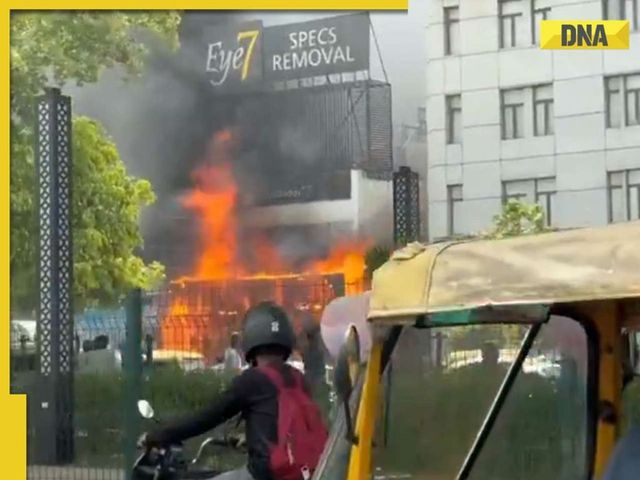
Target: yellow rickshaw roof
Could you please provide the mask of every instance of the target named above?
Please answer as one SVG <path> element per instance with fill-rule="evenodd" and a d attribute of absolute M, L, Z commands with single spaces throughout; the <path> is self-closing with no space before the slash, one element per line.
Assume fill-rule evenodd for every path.
<path fill-rule="evenodd" d="M 549 304 L 580 301 L 640 297 L 640 220 L 595 228 L 586 228 L 497 240 L 476 240 L 426 245 L 415 243 L 395 252 L 389 261 L 374 273 L 368 318 L 372 320 L 501 305 Z"/>

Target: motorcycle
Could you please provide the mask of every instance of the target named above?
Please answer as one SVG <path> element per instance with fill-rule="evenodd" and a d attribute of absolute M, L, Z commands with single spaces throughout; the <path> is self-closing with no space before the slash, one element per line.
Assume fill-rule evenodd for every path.
<path fill-rule="evenodd" d="M 157 448 L 147 448 L 138 456 L 132 468 L 132 480 L 210 480 L 224 472 L 197 468 L 208 448 L 216 446 L 223 447 L 241 448 L 239 439 L 234 437 L 217 438 L 211 437 L 202 442 L 194 458 L 190 461 L 185 457 L 183 443 L 178 443 Z M 139 400 L 138 405 L 139 413 L 143 418 L 156 421 L 154 411 L 150 403 L 145 400 Z"/>

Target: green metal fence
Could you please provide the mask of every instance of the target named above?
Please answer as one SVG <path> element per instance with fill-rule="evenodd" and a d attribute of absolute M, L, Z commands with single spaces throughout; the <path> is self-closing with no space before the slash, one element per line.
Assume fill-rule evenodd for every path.
<path fill-rule="evenodd" d="M 200 287 L 190 292 L 181 289 L 179 296 L 170 289 L 150 294 L 132 293 L 122 308 L 89 310 L 75 317 L 74 336 L 74 392 L 72 406 L 74 433 L 74 454 L 72 463 L 61 465 L 39 465 L 34 438 L 47 427 L 38 415 L 39 378 L 35 321 L 13 322 L 12 327 L 12 392 L 28 394 L 28 479 L 33 480 L 98 480 L 125 479 L 136 454 L 135 442 L 141 433 L 150 427 L 137 413 L 137 399 L 144 398 L 151 402 L 160 420 L 181 416 L 213 402 L 231 379 L 220 363 L 232 332 L 240 328 L 244 307 L 235 304 L 229 296 L 215 308 L 212 303 L 223 296 L 224 292 L 216 292 L 214 286 Z M 299 324 L 298 311 L 315 312 L 317 317 L 326 303 L 342 292 L 339 288 L 329 288 L 326 283 L 301 292 L 286 291 L 291 285 L 282 287 L 295 323 Z M 215 469 L 231 468 L 244 460 L 235 452 L 223 451 L 215 459 Z M 252 303 L 271 293 L 261 286 Z M 236 421 L 220 427 L 227 431 L 239 428 Z M 198 445 L 198 438 L 188 444 L 188 451 Z"/>
<path fill-rule="evenodd" d="M 123 480 L 132 461 L 138 434 L 152 426 L 136 414 L 136 402 L 140 397 L 150 400 L 160 421 L 189 413 L 215 400 L 231 379 L 218 362 L 221 345 L 199 341 L 208 336 L 202 326 L 230 316 L 230 308 L 205 321 L 191 307 L 176 313 L 166 328 L 172 302 L 162 294 L 143 296 L 136 291 L 124 307 L 115 310 L 87 311 L 75 318 L 74 413 L 75 451 L 71 465 L 38 465 L 29 442 L 29 480 Z M 387 472 L 413 473 L 414 478 L 453 478 L 478 428 L 524 333 L 517 327 L 484 327 L 471 330 L 462 328 L 431 330 L 407 329 L 393 357 L 390 389 L 383 391 L 389 403 L 386 421 L 377 431 L 384 436 L 376 440 L 376 467 Z M 584 378 L 567 367 L 571 358 L 579 368 L 585 360 L 556 342 L 557 335 L 545 329 L 525 362 L 524 371 L 514 388 L 479 467 L 485 469 L 499 464 L 503 470 L 475 478 L 545 479 L 565 465 L 563 458 L 581 459 L 584 454 L 571 440 L 583 438 L 585 432 L 569 421 L 583 409 L 580 384 L 566 381 Z M 12 338 L 12 391 L 29 394 L 29 441 L 38 434 L 36 389 L 38 385 L 36 342 L 25 328 L 17 328 Z M 239 465 L 244 459 L 237 453 L 223 450 L 213 460 L 212 468 L 223 469 Z M 632 385 L 626 402 L 635 413 L 639 389 Z M 172 338 L 171 348 L 165 348 L 163 335 Z M 488 344 L 496 347 L 493 367 Z M 232 430 L 239 427 L 233 421 L 220 430 Z M 195 355 L 191 349 L 197 346 L 209 346 Z M 232 330 L 221 327 L 223 339 Z M 196 439 L 187 446 L 192 449 L 199 444 Z M 585 341 L 576 336 L 580 349 Z M 232 313 L 241 318 L 242 310 Z"/>

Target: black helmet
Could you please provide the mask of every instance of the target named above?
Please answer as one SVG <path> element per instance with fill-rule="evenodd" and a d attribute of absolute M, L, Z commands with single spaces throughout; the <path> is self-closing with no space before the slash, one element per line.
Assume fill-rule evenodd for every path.
<path fill-rule="evenodd" d="M 282 308 L 271 302 L 263 302 L 253 307 L 247 311 L 244 320 L 244 328 L 242 337 L 243 341 L 243 349 L 247 362 L 252 356 L 252 351 L 257 347 L 269 345 L 284 347 L 289 355 L 293 349 L 295 342 L 295 335 L 287 314 Z"/>

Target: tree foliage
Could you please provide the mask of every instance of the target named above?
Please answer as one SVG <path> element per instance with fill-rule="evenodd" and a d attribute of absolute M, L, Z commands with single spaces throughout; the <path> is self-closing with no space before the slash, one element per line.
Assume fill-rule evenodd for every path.
<path fill-rule="evenodd" d="M 365 259 L 367 279 L 371 279 L 374 271 L 380 267 L 386 262 L 388 261 L 392 253 L 392 249 L 382 246 L 375 246 L 370 249 L 366 252 Z"/>
<path fill-rule="evenodd" d="M 150 183 L 145 180 L 139 180 L 129 177 L 114 145 L 97 122 L 81 117 L 75 119 L 73 127 L 74 157 L 85 160 L 76 165 L 74 172 L 74 192 L 77 200 L 73 203 L 78 212 L 73 219 L 75 256 L 74 254 L 76 290 L 81 299 L 95 299 L 107 302 L 115 300 L 124 288 L 136 287 L 151 288 L 163 278 L 163 267 L 155 262 L 147 265 L 133 253 L 142 242 L 139 226 L 141 207 L 151 204 L 155 199 Z"/>
<path fill-rule="evenodd" d="M 140 74 L 148 50 L 144 43 L 135 39 L 133 35 L 141 36 L 141 32 L 148 31 L 165 40 L 169 46 L 177 46 L 180 15 L 174 12 L 40 12 L 18 13 L 12 16 L 10 29 L 11 61 L 11 103 L 14 119 L 29 123 L 33 115 L 33 100 L 47 83 L 62 85 L 68 82 L 74 82 L 80 85 L 97 81 L 104 70 L 120 64 L 130 74 Z"/>
<path fill-rule="evenodd" d="M 494 216 L 492 229 L 483 236 L 496 239 L 539 233 L 542 233 L 548 230 L 545 224 L 545 218 L 544 211 L 538 203 L 528 204 L 518 200 L 510 199 L 503 207 L 502 211 L 498 215 Z"/>
<path fill-rule="evenodd" d="M 177 46 L 180 15 L 174 12 L 131 13 L 109 12 L 29 12 L 12 15 L 10 36 L 11 76 L 11 245 L 12 305 L 15 310 L 32 310 L 36 296 L 37 226 L 34 144 L 35 100 L 47 85 L 83 84 L 97 81 L 104 70 L 119 65 L 131 76 L 141 72 L 147 52 L 145 44 L 139 40 L 145 31 L 163 39 L 170 46 Z M 114 144 L 98 123 L 85 118 L 78 118 L 73 123 L 73 215 L 75 292 L 78 305 L 99 301 L 113 301 L 132 286 L 147 287 L 161 276 L 162 268 L 157 264 L 146 265 L 134 252 L 142 243 L 138 222 L 140 209 L 155 200 L 149 183 L 129 177 Z"/>

